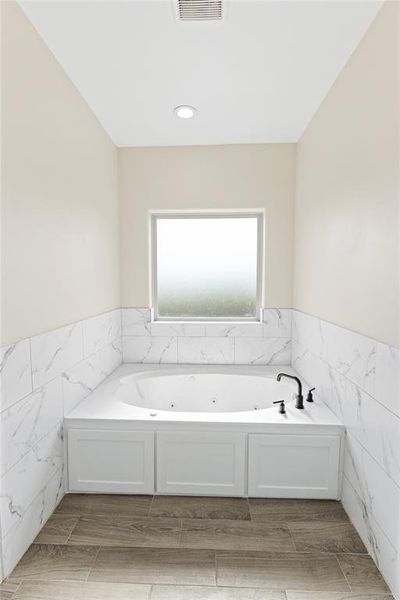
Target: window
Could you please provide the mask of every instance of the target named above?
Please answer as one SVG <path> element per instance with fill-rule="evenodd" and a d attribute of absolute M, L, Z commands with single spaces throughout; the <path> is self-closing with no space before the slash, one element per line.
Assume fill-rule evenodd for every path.
<path fill-rule="evenodd" d="M 263 221 L 261 213 L 173 214 L 152 214 L 152 288 L 154 315 L 155 320 L 258 320 L 260 316 L 261 277 L 262 273 Z"/>

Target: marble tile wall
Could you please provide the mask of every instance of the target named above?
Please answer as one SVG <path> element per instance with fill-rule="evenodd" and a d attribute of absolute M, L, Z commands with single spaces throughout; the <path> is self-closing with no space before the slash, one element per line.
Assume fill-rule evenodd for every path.
<path fill-rule="evenodd" d="M 263 323 L 222 323 L 203 322 L 186 324 L 182 323 L 150 322 L 150 310 L 146 308 L 132 309 L 124 308 L 122 312 L 122 338 L 123 362 L 148 363 L 209 364 L 234 364 L 279 365 L 290 364 L 291 354 L 291 309 L 263 309 Z"/>
<path fill-rule="evenodd" d="M 372 339 L 303 313 L 293 310 L 292 321 L 292 365 L 310 386 L 316 386 L 316 401 L 324 401 L 346 426 L 346 442 L 342 496 L 342 501 L 347 512 L 396 597 L 400 599 L 400 350 L 385 345 Z"/>
<path fill-rule="evenodd" d="M 3 577 L 10 572 L 35 537 L 64 494 L 63 416 L 69 412 L 113 371 L 122 362 L 121 339 L 121 313 L 119 309 L 24 340 L 0 350 L 0 377 L 1 385 L 0 408 L 1 430 L 1 453 L 0 524 Z"/>

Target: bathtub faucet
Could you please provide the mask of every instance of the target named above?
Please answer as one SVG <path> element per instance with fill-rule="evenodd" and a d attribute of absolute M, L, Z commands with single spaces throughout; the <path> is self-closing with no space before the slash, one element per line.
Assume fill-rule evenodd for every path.
<path fill-rule="evenodd" d="M 277 375 L 277 379 L 278 383 L 280 381 L 282 377 L 284 377 L 295 380 L 298 386 L 298 392 L 295 397 L 296 398 L 296 402 L 295 407 L 298 409 L 302 409 L 304 408 L 302 391 L 302 384 L 299 378 L 295 376 L 284 373 L 280 373 Z"/>

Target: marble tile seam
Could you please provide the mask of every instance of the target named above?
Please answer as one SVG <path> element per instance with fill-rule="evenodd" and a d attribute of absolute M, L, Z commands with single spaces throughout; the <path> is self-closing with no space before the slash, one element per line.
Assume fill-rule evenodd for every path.
<path fill-rule="evenodd" d="M 291 317 L 291 321 L 293 321 L 293 315 L 297 313 L 325 323 L 356 335 L 361 336 L 375 343 L 379 343 L 389 347 L 393 347 L 400 350 L 400 346 L 394 346 L 383 341 L 375 338 L 355 329 L 350 328 L 327 319 L 302 310 L 294 307 L 269 307 L 265 306 L 262 310 L 279 311 L 289 311 Z M 191 321 L 161 321 L 159 323 L 184 325 L 187 324 L 202 324 L 202 321 L 189 322 Z M 146 307 L 120 306 L 121 312 L 127 310 L 146 311 L 150 311 L 150 308 Z M 244 322 L 233 322 L 239 325 Z M 259 323 L 265 323 L 264 320 Z M 212 324 L 214 322 L 206 322 Z M 151 322 L 149 317 L 148 322 Z"/>
<path fill-rule="evenodd" d="M 398 489 L 400 490 L 400 486 L 398 482 L 396 482 L 390 474 L 385 468 L 371 453 L 356 436 L 347 432 L 346 433 L 346 438 L 350 437 L 356 440 L 356 442 L 360 445 L 362 449 L 375 463 L 385 474 Z M 342 474 L 345 474 L 344 470 Z"/>
<path fill-rule="evenodd" d="M 312 349 L 308 348 L 298 341 L 294 340 L 297 345 L 301 348 L 312 354 L 317 360 L 325 364 L 330 370 L 336 372 L 334 373 L 343 378 L 348 382 L 354 386 L 359 389 L 370 398 L 376 402 L 392 416 L 396 418 L 400 423 L 400 416 L 394 412 L 374 396 L 359 385 L 346 375 L 337 370 L 334 366 L 325 359 L 315 353 Z M 293 364 L 293 356 L 291 365 L 295 370 L 296 368 Z M 309 385 L 309 382 L 302 377 L 300 378 L 304 379 Z M 321 398 L 328 407 L 329 405 Z"/>
<path fill-rule="evenodd" d="M 35 387 L 32 386 L 32 391 L 26 394 L 22 397 L 5 407 L 0 409 L 0 415 L 12 408 L 16 407 L 19 403 L 24 401 L 30 396 L 37 392 L 47 385 L 53 382 L 59 378 L 62 378 L 65 371 L 62 372 L 46 382 L 46 383 L 39 385 Z M 88 356 L 80 359 L 70 367 L 67 370 L 69 371 L 90 360 L 109 346 L 113 347 L 112 346 L 116 339 L 119 339 L 119 335 L 118 337 L 111 341 L 106 344 Z M 31 370 L 30 368 L 32 378 L 32 367 Z"/>
<path fill-rule="evenodd" d="M 8 344 L 0 345 L 0 350 L 7 347 L 12 346 L 29 339 L 30 340 L 36 337 L 54 332 L 62 329 L 68 327 L 99 317 L 104 316 L 110 313 L 123 310 L 120 307 L 116 307 L 111 309 L 74 321 L 69 322 L 59 326 L 51 329 L 47 329 L 39 333 L 33 334 L 33 335 L 20 338 Z"/>
<path fill-rule="evenodd" d="M 11 466 L 4 471 L 1 476 L 0 481 L 12 470 L 18 466 L 20 462 L 26 458 L 29 454 L 35 451 L 37 447 L 44 439 L 52 434 L 57 431 L 61 432 L 61 437 L 63 440 L 63 435 L 62 428 L 63 420 L 60 420 L 58 423 L 39 439 L 35 443 L 32 447 L 30 447 L 28 451 L 24 454 Z M 46 484 L 47 485 L 48 481 Z"/>
<path fill-rule="evenodd" d="M 398 550 L 389 539 L 379 523 L 376 518 L 372 513 L 371 516 L 374 521 L 374 522 L 379 529 L 381 534 L 385 539 L 392 549 L 395 554 L 398 554 Z M 364 502 L 353 485 L 348 477 L 345 472 L 343 472 L 343 476 L 352 489 L 355 495 L 356 495 L 360 502 L 360 504 L 364 504 Z"/>
<path fill-rule="evenodd" d="M 44 387 L 49 384 L 53 382 L 62 376 L 62 374 L 54 377 L 46 383 L 37 387 L 28 393 L 11 404 L 5 407 L 0 409 L 0 416 L 4 413 L 13 408 L 14 408 L 20 403 L 24 401 L 31 396 L 36 393 Z"/>
<path fill-rule="evenodd" d="M 310 317 L 316 320 L 321 321 L 330 325 L 349 332 L 353 334 L 361 336 L 371 341 L 371 342 L 380 343 L 384 345 L 389 347 L 393 347 L 398 350 L 400 350 L 400 346 L 395 346 L 386 343 L 373 337 L 351 328 L 347 327 L 326 319 L 296 308 L 291 308 L 292 315 L 297 312 L 307 317 Z"/>
<path fill-rule="evenodd" d="M 34 444 L 25 452 L 14 462 L 1 473 L 0 481 L 4 477 L 13 469 L 24 459 L 30 454 L 28 453 L 35 451 L 37 445 L 41 443 L 48 435 L 52 434 L 55 430 L 60 429 L 63 422 L 62 418 L 54 427 L 49 430 L 36 440 Z M 1 497 L 1 492 L 0 495 Z"/>
<path fill-rule="evenodd" d="M 63 471 L 63 467 L 61 467 L 51 475 L 42 487 L 40 491 L 36 494 L 29 504 L 25 509 L 21 515 L 21 518 L 28 512 L 34 503 L 40 495 L 44 493 L 49 484 L 58 474 L 62 477 Z M 13 529 L 18 527 L 19 522 L 15 523 L 4 535 L 2 532 L 2 542 L 8 536 Z M 60 503 L 62 499 L 65 494 L 59 499 L 59 500 L 54 508 L 53 512 L 49 515 L 45 522 L 41 526 L 42 529 L 51 517 L 54 511 Z"/>

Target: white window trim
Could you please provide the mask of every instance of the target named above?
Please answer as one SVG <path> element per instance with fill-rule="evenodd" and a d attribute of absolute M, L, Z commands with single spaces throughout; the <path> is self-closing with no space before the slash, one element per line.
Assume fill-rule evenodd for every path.
<path fill-rule="evenodd" d="M 264 271 L 264 220 L 265 214 L 263 210 L 257 209 L 242 212 L 238 210 L 222 211 L 207 211 L 203 212 L 199 211 L 158 211 L 150 212 L 150 245 L 151 297 L 152 301 L 151 316 L 152 321 L 156 322 L 199 323 L 214 322 L 233 323 L 241 322 L 252 323 L 262 322 L 263 279 Z M 256 317 L 217 317 L 213 318 L 209 317 L 159 317 L 158 312 L 157 283 L 157 221 L 160 219 L 176 219 L 179 218 L 257 218 L 257 275 L 256 298 Z"/>

